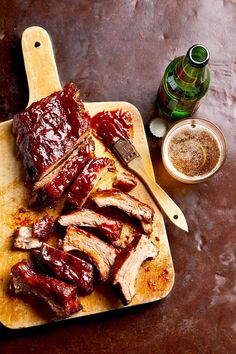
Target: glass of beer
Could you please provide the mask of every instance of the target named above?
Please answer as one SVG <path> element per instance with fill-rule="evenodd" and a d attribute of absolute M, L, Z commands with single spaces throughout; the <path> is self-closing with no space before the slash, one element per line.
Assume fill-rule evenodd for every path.
<path fill-rule="evenodd" d="M 198 183 L 204 181 L 217 172 L 222 166 L 226 157 L 226 144 L 224 136 L 217 126 L 207 120 L 198 118 L 184 119 L 173 125 L 166 135 L 162 145 L 162 157 L 163 163 L 166 169 L 171 176 L 180 181 L 186 183 Z"/>

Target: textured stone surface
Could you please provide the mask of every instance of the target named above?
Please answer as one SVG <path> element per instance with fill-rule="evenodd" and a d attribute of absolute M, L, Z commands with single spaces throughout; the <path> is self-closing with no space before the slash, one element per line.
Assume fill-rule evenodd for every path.
<path fill-rule="evenodd" d="M 236 160 L 236 68 L 235 45 L 236 0 L 190 0 L 180 1 L 156 0 L 76 1 L 56 1 L 2 0 L 0 14 L 0 116 L 2 120 L 11 118 L 12 114 L 24 108 L 27 102 L 27 86 L 20 51 L 20 38 L 23 30 L 30 25 L 41 25 L 51 34 L 60 77 L 63 84 L 71 80 L 75 81 L 81 89 L 82 96 L 86 101 L 124 100 L 135 104 L 140 110 L 146 125 L 155 114 L 155 103 L 156 92 L 164 70 L 169 61 L 177 55 L 182 55 L 193 43 L 202 43 L 208 47 L 211 55 L 210 66 L 212 77 L 211 86 L 207 96 L 195 115 L 209 119 L 223 129 L 228 145 L 228 157 L 223 169 L 211 180 L 195 186 L 185 185 L 175 181 L 164 171 L 160 156 L 160 144 L 149 136 L 149 141 L 157 179 L 181 207 L 186 215 L 191 230 L 188 235 L 166 222 L 176 273 L 175 285 L 170 295 L 161 302 L 117 312 L 69 321 L 33 329 L 13 331 L 0 327 L 0 348 L 3 353 L 23 353 L 27 352 L 44 353 L 115 353 L 220 354 L 236 353 L 236 233 L 235 229 L 236 215 L 236 193 L 235 182 Z"/>

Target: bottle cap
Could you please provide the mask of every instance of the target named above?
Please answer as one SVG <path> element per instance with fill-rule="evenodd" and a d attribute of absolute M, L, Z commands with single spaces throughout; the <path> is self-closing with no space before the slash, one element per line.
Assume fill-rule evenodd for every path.
<path fill-rule="evenodd" d="M 149 125 L 150 132 L 157 138 L 162 138 L 166 135 L 169 125 L 167 121 L 161 118 L 156 118 L 152 119 Z"/>

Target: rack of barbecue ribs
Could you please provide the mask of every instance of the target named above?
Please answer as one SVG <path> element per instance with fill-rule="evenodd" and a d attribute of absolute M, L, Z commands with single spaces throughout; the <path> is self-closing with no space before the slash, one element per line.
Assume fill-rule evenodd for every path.
<path fill-rule="evenodd" d="M 133 129 L 132 117 L 130 113 L 118 110 L 99 112 L 91 119 L 85 109 L 74 84 L 69 84 L 62 90 L 34 103 L 24 111 L 16 115 L 13 122 L 13 133 L 16 138 L 17 157 L 22 158 L 26 181 L 31 191 L 29 206 L 35 209 L 47 206 L 54 208 L 63 197 L 63 214 L 52 217 L 45 214 L 32 224 L 19 227 L 14 234 L 13 245 L 16 249 L 32 252 L 30 260 L 22 260 L 12 267 L 10 277 L 10 290 L 16 294 L 23 292 L 37 296 L 45 301 L 54 312 L 57 318 L 68 317 L 82 309 L 79 297 L 89 295 L 100 281 L 118 290 L 118 295 L 124 305 L 130 304 L 136 293 L 136 281 L 140 268 L 144 261 L 158 257 L 158 248 L 152 241 L 154 210 L 150 206 L 128 193 L 137 186 L 137 179 L 130 173 L 117 171 L 115 161 L 112 157 L 96 156 L 95 143 L 91 133 L 96 137 L 111 144 L 120 138 L 132 139 Z M 109 189 L 103 189 L 101 181 L 105 180 L 108 172 L 112 173 L 113 179 Z M 52 237 L 58 240 L 54 247 L 49 244 Z M 121 238 L 125 236 L 125 241 Z M 55 232 L 59 229 L 60 233 Z"/>
<path fill-rule="evenodd" d="M 56 92 L 49 96 L 31 104 L 28 108 L 14 117 L 13 124 L 13 132 L 16 136 L 16 141 L 17 155 L 22 157 L 26 176 L 26 181 L 30 183 L 40 180 L 52 171 L 89 135 L 90 129 L 90 125 L 82 102 L 79 98 L 74 84 L 69 84 L 62 91 Z"/>

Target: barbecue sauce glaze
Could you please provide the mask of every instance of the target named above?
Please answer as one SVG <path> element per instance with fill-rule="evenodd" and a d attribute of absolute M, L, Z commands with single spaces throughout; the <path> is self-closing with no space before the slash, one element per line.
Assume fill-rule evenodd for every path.
<path fill-rule="evenodd" d="M 91 120 L 91 126 L 93 130 L 94 134 L 104 141 L 107 145 L 111 146 L 118 140 L 121 138 L 124 138 L 129 140 L 132 136 L 132 131 L 133 127 L 132 122 L 132 118 L 129 112 L 123 112 L 120 110 L 115 110 L 111 111 L 105 111 L 97 113 Z"/>

